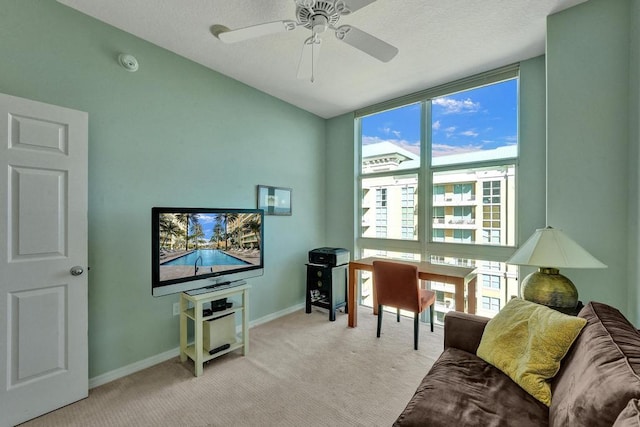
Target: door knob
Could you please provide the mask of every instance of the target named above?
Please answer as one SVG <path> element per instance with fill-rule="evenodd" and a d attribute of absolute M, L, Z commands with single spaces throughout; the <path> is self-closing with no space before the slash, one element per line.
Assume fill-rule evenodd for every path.
<path fill-rule="evenodd" d="M 77 276 L 82 275 L 84 271 L 82 267 L 80 266 L 75 266 L 70 269 L 71 276 Z"/>

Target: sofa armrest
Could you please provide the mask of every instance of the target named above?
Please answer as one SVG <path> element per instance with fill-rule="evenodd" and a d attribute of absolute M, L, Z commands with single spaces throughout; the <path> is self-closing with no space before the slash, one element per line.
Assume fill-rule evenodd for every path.
<path fill-rule="evenodd" d="M 475 354 L 480 342 L 485 326 L 490 319 L 485 317 L 456 311 L 450 311 L 445 315 L 444 322 L 444 348 L 453 347 Z"/>

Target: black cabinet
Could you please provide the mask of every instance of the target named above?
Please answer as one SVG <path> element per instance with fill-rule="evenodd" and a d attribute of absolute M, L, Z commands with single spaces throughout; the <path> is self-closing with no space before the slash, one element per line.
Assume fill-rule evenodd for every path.
<path fill-rule="evenodd" d="M 335 321 L 335 310 L 344 306 L 347 313 L 347 300 L 346 296 L 347 290 L 347 272 L 348 264 L 336 266 L 317 264 L 307 264 L 306 303 L 306 313 L 311 313 L 311 307 L 316 306 L 328 309 L 330 321 Z"/>

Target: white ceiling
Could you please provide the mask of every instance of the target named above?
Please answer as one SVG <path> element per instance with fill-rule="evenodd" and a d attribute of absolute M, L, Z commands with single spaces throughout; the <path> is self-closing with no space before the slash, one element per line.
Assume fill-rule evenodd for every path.
<path fill-rule="evenodd" d="M 310 34 L 310 30 L 300 27 L 290 32 L 276 34 L 233 44 L 224 44 L 210 33 L 210 26 L 217 24 L 233 29 L 272 21 L 295 20 L 295 0 L 57 0 L 62 3 L 148 41 L 324 118 L 330 118 L 363 107 L 543 54 L 545 46 L 546 16 L 587 0 L 379 0 L 347 16 L 342 16 L 338 25 L 348 24 L 367 32 L 397 47 L 400 53 L 388 63 L 383 63 L 336 39 L 331 31 L 324 32 L 321 52 L 316 67 L 314 83 L 295 78 L 303 42 Z M 144 58 L 138 57 L 140 68 L 144 67 Z"/>

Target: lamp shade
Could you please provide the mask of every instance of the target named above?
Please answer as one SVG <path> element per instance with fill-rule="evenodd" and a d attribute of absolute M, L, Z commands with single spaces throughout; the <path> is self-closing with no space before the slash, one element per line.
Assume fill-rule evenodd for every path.
<path fill-rule="evenodd" d="M 549 227 L 538 229 L 514 254 L 507 262 L 508 264 L 544 267 L 560 269 L 561 268 L 606 268 L 607 266 L 595 258 L 560 230 Z"/>

